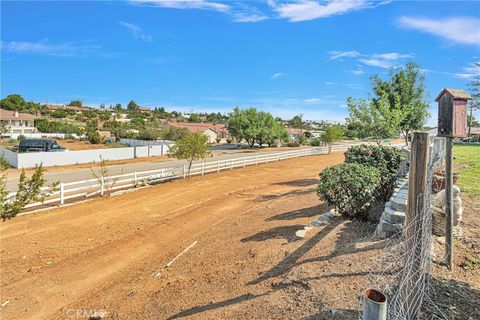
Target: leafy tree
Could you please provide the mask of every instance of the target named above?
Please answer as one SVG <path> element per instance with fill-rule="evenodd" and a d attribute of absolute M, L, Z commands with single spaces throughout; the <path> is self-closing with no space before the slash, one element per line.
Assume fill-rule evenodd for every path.
<path fill-rule="evenodd" d="M 264 112 L 259 112 L 254 108 L 244 109 L 240 109 L 237 107 L 230 115 L 228 122 L 228 128 L 230 136 L 234 137 L 237 141 L 246 140 L 250 147 L 252 147 L 257 143 L 261 146 L 266 143 L 271 146 L 276 142 L 280 140 L 285 140 L 287 135 L 285 130 L 275 119 L 270 113 Z"/>
<path fill-rule="evenodd" d="M 12 94 L 8 96 L 0 101 L 0 106 L 2 109 L 9 110 L 15 110 L 20 111 L 24 109 L 26 103 L 22 96 L 18 94 Z"/>
<path fill-rule="evenodd" d="M 221 123 L 225 123 L 227 119 L 225 118 L 227 117 L 223 116 L 220 112 L 216 113 L 211 113 L 206 116 L 206 121 L 208 122 L 217 123 L 215 124 Z"/>
<path fill-rule="evenodd" d="M 302 120 L 303 115 L 301 114 L 297 114 L 299 115 L 295 115 L 289 122 L 289 124 L 292 126 L 290 127 L 301 129 L 303 128 L 303 118 Z"/>
<path fill-rule="evenodd" d="M 69 106 L 73 106 L 81 108 L 83 107 L 83 104 L 81 100 L 73 100 L 67 105 Z"/>
<path fill-rule="evenodd" d="M 208 137 L 201 133 L 188 133 L 183 137 L 177 140 L 173 146 L 170 149 L 169 157 L 173 157 L 177 159 L 182 159 L 187 160 L 188 164 L 188 169 L 187 173 L 190 177 L 190 172 L 193 161 L 213 156 L 210 150 L 209 151 L 207 145 Z"/>
<path fill-rule="evenodd" d="M 117 103 L 114 107 L 115 111 L 116 111 L 119 112 L 117 111 L 122 111 L 122 105 L 119 103 Z"/>
<path fill-rule="evenodd" d="M 99 113 L 99 118 L 104 121 L 111 119 L 110 118 L 110 113 L 108 111 L 104 111 L 104 112 Z"/>
<path fill-rule="evenodd" d="M 82 110 L 82 116 L 89 119 L 93 119 L 97 117 L 97 112 L 95 110 L 89 109 L 84 109 L 86 110 Z"/>
<path fill-rule="evenodd" d="M 184 137 L 189 131 L 185 128 L 179 128 L 171 126 L 164 126 L 161 133 L 161 137 L 164 139 L 169 140 L 176 141 Z"/>
<path fill-rule="evenodd" d="M 477 76 L 470 82 L 469 87 L 469 91 L 473 99 L 469 102 L 469 109 L 470 113 L 468 117 L 468 134 L 470 137 L 471 131 L 471 127 L 474 126 L 479 126 L 478 122 L 475 123 L 473 112 L 480 109 L 480 76 Z M 480 68 L 480 64 L 476 64 L 477 68 Z"/>
<path fill-rule="evenodd" d="M 17 94 L 12 94 L 8 96 L 0 101 L 0 108 L 7 110 L 16 111 L 27 111 L 31 113 L 33 113 L 39 110 L 41 106 L 37 103 L 30 101 L 31 102 L 26 102 L 21 95 Z"/>
<path fill-rule="evenodd" d="M 0 178 L 0 216 L 3 220 L 10 219 L 14 217 L 24 209 L 27 204 L 34 201 L 42 201 L 54 192 L 59 183 L 53 183 L 47 191 L 42 191 L 41 189 L 46 183 L 44 176 L 44 170 L 41 164 L 40 166 L 36 166 L 35 170 L 31 178 L 27 178 L 25 171 L 22 169 L 19 180 L 17 191 L 14 196 L 8 199 L 8 193 L 6 187 L 6 179 L 4 175 Z M 5 170 L 3 167 L 0 170 Z"/>
<path fill-rule="evenodd" d="M 373 91 L 375 96 L 372 100 L 374 106 L 378 109 L 388 107 L 392 112 L 397 111 L 400 118 L 398 126 L 404 135 L 406 144 L 408 145 L 408 135 L 414 130 L 422 129 L 428 117 L 428 102 L 425 96 L 424 76 L 420 71 L 419 66 L 413 62 L 408 62 L 404 68 L 391 68 L 389 72 L 389 79 L 385 81 L 381 79 L 378 75 L 372 76 Z"/>
<path fill-rule="evenodd" d="M 192 113 L 188 119 L 188 122 L 193 123 L 200 123 L 202 122 L 201 118 L 198 114 Z"/>
<path fill-rule="evenodd" d="M 139 131 L 139 136 L 138 134 L 139 139 L 146 140 L 155 140 L 159 138 L 160 136 L 160 132 L 158 129 L 151 127 L 147 127 Z"/>
<path fill-rule="evenodd" d="M 72 124 L 66 122 L 58 121 L 49 121 L 46 119 L 41 118 L 35 120 L 35 126 L 39 132 L 46 133 L 60 133 L 71 134 L 82 135 L 84 131 L 82 127 Z"/>
<path fill-rule="evenodd" d="M 337 141 L 341 139 L 343 135 L 343 131 L 341 127 L 337 125 L 327 128 L 325 131 L 321 136 L 320 139 L 323 142 L 328 145 L 329 149 L 329 153 L 331 153 L 332 145 L 335 141 Z"/>
<path fill-rule="evenodd" d="M 100 135 L 98 131 L 98 120 L 90 120 L 92 121 L 88 121 L 86 127 L 86 134 L 88 141 L 92 144 L 97 144 L 101 143 L 101 139 Z"/>
<path fill-rule="evenodd" d="M 119 141 L 121 137 L 125 137 L 126 132 L 127 128 L 126 124 L 116 121 L 105 121 L 102 128 L 103 130 L 107 130 L 111 132 L 113 134 L 117 141 Z"/>
<path fill-rule="evenodd" d="M 127 106 L 127 109 L 129 112 L 138 113 L 140 112 L 140 106 L 136 104 L 136 102 L 132 100 L 132 101 L 129 102 Z"/>
<path fill-rule="evenodd" d="M 347 129 L 352 136 L 362 139 L 373 139 L 380 145 L 384 139 L 395 137 L 399 131 L 399 124 L 401 115 L 399 110 L 392 109 L 386 106 L 387 102 L 386 99 L 381 99 L 382 103 L 377 102 L 377 108 L 371 101 L 370 103 L 362 99 L 358 100 L 358 101 L 350 97 L 347 100 L 349 112 L 349 116 L 346 120 L 347 125 Z M 332 128 L 333 126 L 326 129 Z"/>
<path fill-rule="evenodd" d="M 67 112 L 64 110 L 59 109 L 57 110 L 56 110 L 50 115 L 54 118 L 66 118 L 67 116 Z"/>
<path fill-rule="evenodd" d="M 0 123 L 0 138 L 3 138 L 3 135 L 8 132 L 8 129 L 5 123 L 1 122 Z"/>

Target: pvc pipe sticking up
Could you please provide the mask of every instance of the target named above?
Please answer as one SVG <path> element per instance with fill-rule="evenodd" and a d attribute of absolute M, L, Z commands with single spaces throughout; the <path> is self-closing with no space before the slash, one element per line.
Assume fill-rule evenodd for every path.
<path fill-rule="evenodd" d="M 387 299 L 385 295 L 381 292 L 377 290 L 373 289 L 366 289 L 363 294 L 363 320 L 386 320 L 387 312 Z"/>

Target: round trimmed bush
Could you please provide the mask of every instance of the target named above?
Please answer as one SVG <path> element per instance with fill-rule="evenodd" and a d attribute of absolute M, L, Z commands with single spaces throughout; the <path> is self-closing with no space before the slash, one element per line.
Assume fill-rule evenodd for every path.
<path fill-rule="evenodd" d="M 312 147 L 313 146 L 320 146 L 320 140 L 317 138 L 313 138 L 315 139 L 312 139 L 310 143 Z"/>
<path fill-rule="evenodd" d="M 317 193 L 320 198 L 336 208 L 338 212 L 350 218 L 366 219 L 368 216 L 368 210 L 375 200 L 376 191 L 380 182 L 380 172 L 375 168 L 359 164 L 349 163 L 342 163 L 326 169 L 320 173 L 320 178 Z"/>
<path fill-rule="evenodd" d="M 381 180 L 379 185 L 377 197 L 381 200 L 387 200 L 391 195 L 393 191 L 395 182 L 397 178 L 400 167 L 405 158 L 404 152 L 400 149 L 395 147 L 367 145 L 354 146 L 350 147 L 345 154 L 345 163 L 356 163 L 377 168 L 380 172 L 381 176 Z"/>

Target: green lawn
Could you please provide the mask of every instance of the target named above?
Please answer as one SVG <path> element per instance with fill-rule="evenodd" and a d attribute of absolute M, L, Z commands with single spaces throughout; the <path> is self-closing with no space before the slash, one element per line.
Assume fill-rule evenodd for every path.
<path fill-rule="evenodd" d="M 473 196 L 480 197 L 480 145 L 475 145 L 455 144 L 453 152 L 455 157 L 454 164 L 460 174 L 460 176 L 458 184 L 462 191 L 468 193 Z"/>

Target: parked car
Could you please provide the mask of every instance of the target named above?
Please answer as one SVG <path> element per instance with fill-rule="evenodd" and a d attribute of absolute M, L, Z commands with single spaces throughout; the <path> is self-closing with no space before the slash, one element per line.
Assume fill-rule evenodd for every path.
<path fill-rule="evenodd" d="M 57 142 L 53 140 L 41 139 L 24 139 L 20 141 L 18 148 L 18 153 L 33 152 L 53 152 L 66 151 L 66 149 L 61 147 Z"/>

